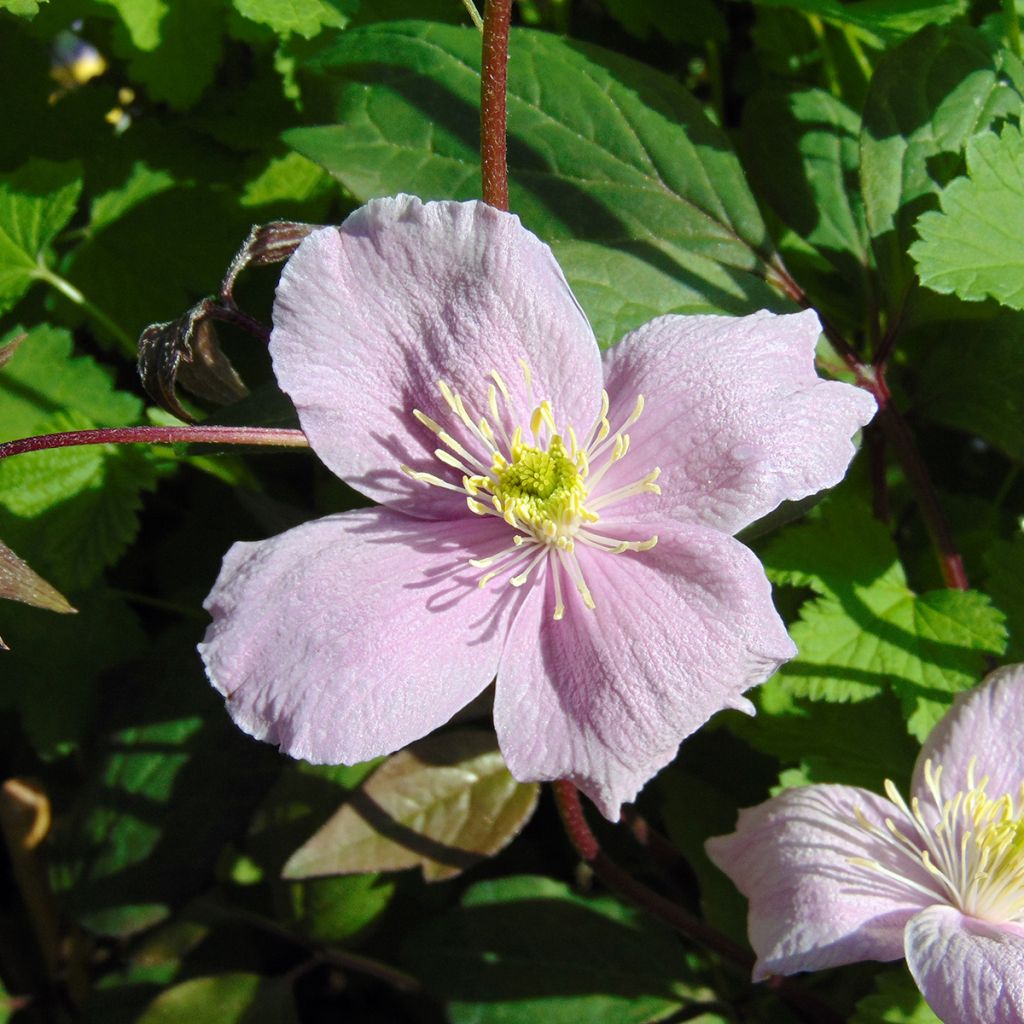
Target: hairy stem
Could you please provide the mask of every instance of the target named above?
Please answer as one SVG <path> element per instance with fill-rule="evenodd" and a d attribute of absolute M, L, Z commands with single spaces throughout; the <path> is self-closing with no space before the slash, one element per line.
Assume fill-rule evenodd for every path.
<path fill-rule="evenodd" d="M 487 0 L 484 15 L 481 83 L 481 156 L 482 196 L 485 202 L 501 210 L 508 210 L 507 132 L 506 123 L 506 91 L 511 0 Z"/>
<path fill-rule="evenodd" d="M 302 431 L 296 429 L 220 426 L 151 427 L 147 426 L 104 428 L 54 433 L 18 439 L 0 443 L 0 460 L 15 455 L 56 448 L 97 444 L 144 444 L 201 443 L 298 448 L 308 447 L 308 442 Z"/>

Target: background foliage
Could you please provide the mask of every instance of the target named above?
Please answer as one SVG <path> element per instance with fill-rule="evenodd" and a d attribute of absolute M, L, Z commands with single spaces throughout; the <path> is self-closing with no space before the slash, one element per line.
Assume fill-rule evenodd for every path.
<path fill-rule="evenodd" d="M 732 829 L 737 810 L 784 786 L 831 780 L 870 786 L 906 779 L 920 742 L 953 699 L 999 661 L 1024 657 L 1022 500 L 1024 191 L 1021 167 L 1024 78 L 1016 19 L 984 0 L 756 0 L 522 0 L 516 8 L 509 77 L 511 208 L 555 250 L 603 345 L 660 312 L 789 311 L 808 300 L 865 361 L 877 360 L 964 559 L 972 590 L 945 590 L 913 476 L 874 426 L 846 483 L 810 511 L 786 510 L 753 536 L 801 654 L 756 694 L 759 716 L 719 715 L 642 794 L 639 811 L 675 845 L 643 846 L 623 826 L 600 835 L 629 870 L 744 942 L 743 902 L 703 856 L 703 838 Z M 38 580 L 34 603 L 0 605 L 0 763 L 8 877 L 0 889 L 0 1022 L 81 1021 L 109 1024 L 380 1022 L 783 1022 L 804 1019 L 773 994 L 580 876 L 547 796 L 508 777 L 490 731 L 486 700 L 449 728 L 379 766 L 319 768 L 289 761 L 235 731 L 205 681 L 194 648 L 204 629 L 203 601 L 227 547 L 360 501 L 307 453 L 242 455 L 186 448 L 97 446 L 26 455 L 0 463 L 0 539 L 79 610 L 74 615 Z M 406 190 L 426 198 L 478 197 L 479 36 L 458 0 L 0 0 L 0 62 L 5 78 L 0 160 L 0 440 L 56 430 L 175 421 L 147 402 L 134 374 L 135 339 L 147 324 L 177 317 L 216 286 L 252 224 L 279 218 L 334 223 L 367 198 Z M 821 973 L 801 983 L 852 1024 L 934 1021 L 900 964 Z M 294 425 L 259 341 L 226 327 L 219 336 L 251 392 L 228 408 L 182 399 L 205 422 Z M 276 269 L 247 272 L 236 293 L 243 307 L 268 323 Z M 21 563 L 0 558 L 0 596 L 16 593 Z M 54 824 L 44 844 L 32 839 L 33 807 L 50 809 Z M 840 354 L 822 341 L 822 369 L 849 378 Z M 366 806 L 387 810 L 387 827 L 373 825 Z"/>

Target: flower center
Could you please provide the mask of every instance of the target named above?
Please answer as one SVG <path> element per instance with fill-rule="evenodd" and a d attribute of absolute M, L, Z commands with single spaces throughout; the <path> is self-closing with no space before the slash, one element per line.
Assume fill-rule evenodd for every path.
<path fill-rule="evenodd" d="M 577 542 L 613 555 L 648 550 L 657 543 L 656 535 L 642 540 L 624 540 L 594 530 L 603 509 L 635 495 L 661 492 L 655 482 L 661 470 L 656 469 L 626 485 L 609 490 L 601 488 L 607 471 L 625 456 L 630 446 L 627 428 L 637 421 L 645 406 L 641 395 L 620 427 L 613 432 L 608 418 L 609 398 L 603 391 L 601 412 L 585 434 L 578 434 L 571 424 L 559 430 L 549 401 L 534 402 L 532 374 L 526 362 L 520 361 L 528 407 L 533 407 L 526 440 L 523 426 L 512 422 L 512 399 L 507 385 L 497 371 L 491 371 L 487 394 L 488 416 L 479 416 L 444 382 L 439 382 L 440 392 L 452 416 L 454 434 L 416 408 L 412 414 L 444 444 L 433 453 L 440 462 L 461 474 L 461 482 L 401 467 L 413 479 L 464 494 L 473 514 L 499 516 L 514 530 L 510 543 L 486 558 L 470 560 L 473 568 L 491 569 L 479 578 L 480 587 L 516 568 L 508 583 L 521 587 L 541 565 L 550 566 L 554 583 L 556 620 L 563 618 L 562 576 L 566 576 L 582 597 L 585 607 L 596 607 L 575 550 Z"/>
<path fill-rule="evenodd" d="M 942 766 L 934 768 L 929 760 L 924 767 L 927 795 L 923 804 L 916 796 L 908 806 L 890 781 L 886 781 L 886 793 L 901 811 L 900 824 L 886 818 L 886 832 L 873 827 L 858 815 L 860 825 L 885 840 L 925 869 L 933 881 L 932 889 L 910 881 L 914 887 L 941 899 L 968 915 L 995 923 L 1024 923 L 1024 781 L 1016 796 L 1005 794 L 993 799 L 986 792 L 988 777 L 974 783 L 975 757 L 968 763 L 967 788 L 946 799 L 942 793 Z M 905 881 L 909 880 L 873 861 L 855 861 Z"/>

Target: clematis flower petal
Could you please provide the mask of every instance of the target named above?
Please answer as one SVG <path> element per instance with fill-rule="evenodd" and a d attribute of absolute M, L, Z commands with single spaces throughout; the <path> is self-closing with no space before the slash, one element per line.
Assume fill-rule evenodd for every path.
<path fill-rule="evenodd" d="M 761 805 L 741 811 L 735 834 L 709 839 L 705 846 L 710 858 L 749 899 L 749 939 L 758 957 L 753 978 L 825 968 L 869 959 L 887 961 L 903 957 L 903 929 L 912 916 L 934 900 L 913 887 L 913 880 L 927 886 L 928 878 L 922 868 L 908 870 L 905 860 L 894 863 L 893 847 L 869 833 L 855 819 L 856 808 L 872 826 L 885 830 L 884 820 L 895 811 L 892 803 L 863 789 L 836 785 L 816 785 L 788 790 Z M 865 858 L 896 869 L 908 880 L 895 879 L 854 862 L 850 858 Z"/>
<path fill-rule="evenodd" d="M 969 789 L 967 781 L 968 766 L 973 758 L 977 758 L 974 774 L 976 783 L 983 776 L 989 776 L 988 793 L 996 796 L 1006 793 L 1016 794 L 1024 776 L 1024 745 L 1020 742 L 1024 732 L 1024 665 L 1011 665 L 990 673 L 983 685 L 957 696 L 951 709 L 931 732 L 918 757 L 912 784 L 912 792 L 921 796 L 925 791 L 924 765 L 927 760 L 942 766 L 944 791 L 948 793 Z"/>
<path fill-rule="evenodd" d="M 632 450 L 642 457 L 656 458 L 662 469 L 660 499 L 634 503 L 636 518 L 677 518 L 734 533 L 771 511 L 784 499 L 796 500 L 839 482 L 855 452 L 850 437 L 871 419 L 876 409 L 874 399 L 860 388 L 820 379 L 814 371 L 814 348 L 821 329 L 814 311 L 780 316 L 764 311 L 740 318 L 717 316 L 662 316 L 642 326 L 605 353 L 606 388 L 613 397 L 612 421 L 623 414 L 616 401 L 627 403 L 639 392 L 646 398 L 645 414 L 631 430 Z M 606 486 L 617 487 L 617 477 L 610 473 Z"/>
<path fill-rule="evenodd" d="M 469 515 L 462 497 L 409 479 L 399 465 L 460 480 L 432 457 L 438 439 L 412 417 L 413 407 L 441 423 L 451 418 L 437 385 L 442 379 L 472 404 L 476 418 L 484 412 L 492 370 L 511 385 L 522 381 L 521 359 L 530 367 L 537 399 L 548 398 L 561 421 L 591 423 L 600 407 L 602 372 L 594 335 L 549 248 L 520 224 L 518 218 L 477 202 L 424 204 L 409 195 L 369 202 L 338 227 L 325 228 L 308 237 L 288 262 L 277 291 L 271 349 L 276 378 L 295 403 L 302 427 L 315 451 L 330 469 L 373 499 L 418 516 L 440 518 Z M 521 387 L 512 388 L 512 422 L 527 424 L 532 412 Z"/>
<path fill-rule="evenodd" d="M 396 750 L 442 724 L 480 692 L 494 676 L 512 608 L 512 593 L 480 590 L 467 574 L 466 559 L 489 553 L 498 544 L 494 519 L 432 524 L 381 508 L 341 514 L 310 522 L 264 542 L 234 544 L 205 606 L 214 618 L 200 647 L 210 680 L 223 695 L 238 726 L 255 737 L 278 743 L 287 754 L 318 763 L 354 763 Z"/>
<path fill-rule="evenodd" d="M 535 586 L 514 621 L 499 672 L 494 714 L 500 745 L 511 772 L 521 780 L 568 778 L 588 795 L 608 818 L 617 820 L 621 802 L 631 799 L 648 778 L 673 758 L 681 740 L 724 706 L 750 709 L 741 692 L 765 679 L 796 651 L 772 604 L 769 584 L 756 557 L 738 541 L 702 527 L 658 524 L 659 543 L 648 552 L 613 555 L 576 546 L 577 556 L 597 606 L 587 610 L 574 592 L 568 596 L 565 620 L 554 621 L 551 574 L 543 587 Z"/>
<path fill-rule="evenodd" d="M 952 907 L 935 906 L 916 916 L 908 925 L 906 935 L 906 958 L 915 980 L 933 1011 L 946 1024 L 1019 1024 L 1024 1018 L 1024 928 L 1020 925 L 996 925 L 965 916 Z"/>

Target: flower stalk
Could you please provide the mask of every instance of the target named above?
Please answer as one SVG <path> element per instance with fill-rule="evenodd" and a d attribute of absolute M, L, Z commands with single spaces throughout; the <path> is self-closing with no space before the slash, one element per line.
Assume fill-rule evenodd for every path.
<path fill-rule="evenodd" d="M 18 439 L 0 443 L 0 460 L 16 455 L 56 448 L 100 444 L 151 444 L 200 443 L 297 448 L 308 447 L 308 442 L 300 429 L 221 426 L 182 426 L 166 427 L 145 426 L 106 428 L 61 432 Z"/>
<path fill-rule="evenodd" d="M 509 210 L 507 158 L 506 92 L 511 0 L 487 0 L 484 16 L 481 85 L 481 155 L 482 197 L 485 202 L 501 210 Z"/>

